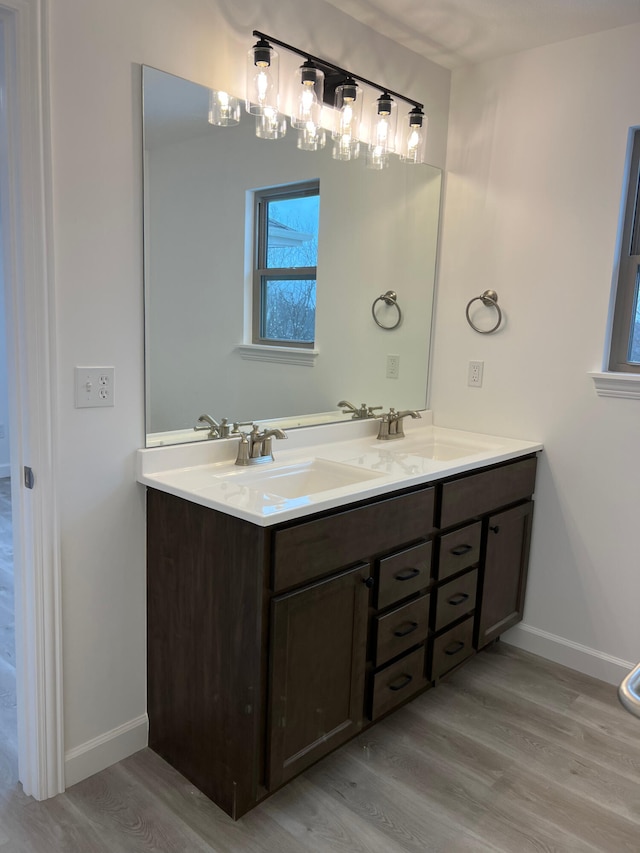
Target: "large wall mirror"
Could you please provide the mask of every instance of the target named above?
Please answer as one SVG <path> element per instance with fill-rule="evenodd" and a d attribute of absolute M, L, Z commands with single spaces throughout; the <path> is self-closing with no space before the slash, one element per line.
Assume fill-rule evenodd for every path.
<path fill-rule="evenodd" d="M 234 421 L 276 422 L 288 427 L 350 418 L 339 411 L 337 402 L 425 409 L 441 185 L 441 170 L 427 165 L 406 165 L 393 155 L 389 168 L 379 171 L 367 170 L 363 158 L 346 163 L 333 160 L 331 139 L 322 151 L 298 150 L 292 129 L 281 141 L 256 138 L 254 118 L 243 112 L 239 126 L 219 127 L 208 124 L 209 89 L 149 67 L 143 67 L 146 398 L 147 445 L 199 439 L 205 434 L 192 431 L 201 413 Z M 320 185 L 314 344 L 298 358 L 286 348 L 253 346 L 252 329 L 255 194 L 271 188 L 313 183 Z M 396 292 L 403 322 L 391 332 L 376 325 L 371 310 L 374 300 L 391 289 Z M 379 300 L 376 314 L 388 326 L 396 322 L 395 308 Z M 397 369 L 395 378 L 389 378 L 389 355 Z"/>

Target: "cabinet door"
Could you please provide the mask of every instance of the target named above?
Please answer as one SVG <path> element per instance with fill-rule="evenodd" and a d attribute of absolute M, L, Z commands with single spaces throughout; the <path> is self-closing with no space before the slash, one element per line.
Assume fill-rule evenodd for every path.
<path fill-rule="evenodd" d="M 533 501 L 489 517 L 479 617 L 476 633 L 476 648 L 481 648 L 521 620 L 523 612 L 533 508 Z"/>
<path fill-rule="evenodd" d="M 362 565 L 272 600 L 268 787 L 275 788 L 354 735 L 362 725 L 364 698 L 364 674 L 366 659 L 366 632 L 369 590 L 365 582 L 370 576 L 370 565 Z"/>

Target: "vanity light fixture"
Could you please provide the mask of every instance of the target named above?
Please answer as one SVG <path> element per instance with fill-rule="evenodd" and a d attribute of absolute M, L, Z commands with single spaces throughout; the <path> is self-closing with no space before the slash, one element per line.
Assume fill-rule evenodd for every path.
<path fill-rule="evenodd" d="M 422 163 L 424 158 L 425 124 L 427 120 L 422 110 L 416 107 L 409 112 L 408 123 L 400 154 L 402 160 L 410 164 L 415 163 Z"/>
<path fill-rule="evenodd" d="M 211 90 L 209 97 L 209 113 L 208 120 L 210 124 L 217 126 L 230 126 L 237 125 L 240 121 L 240 116 L 241 112 L 239 100 L 235 97 L 230 95 L 224 91 Z"/>
<path fill-rule="evenodd" d="M 249 51 L 247 57 L 246 102 L 246 111 L 251 114 L 261 116 L 265 110 L 278 111 L 279 63 L 279 55 L 265 38 L 261 37 Z"/>
<path fill-rule="evenodd" d="M 395 139 L 397 127 L 397 105 L 389 93 L 385 91 L 376 100 L 373 105 L 371 137 L 368 150 L 367 167 L 373 169 L 384 169 L 388 164 L 388 153 L 395 151 Z"/>
<path fill-rule="evenodd" d="M 324 72 L 313 64 L 310 60 L 306 60 L 295 72 L 295 81 L 296 91 L 294 107 L 291 116 L 291 126 L 302 130 L 311 122 L 316 125 L 320 125 L 324 88 Z"/>
<path fill-rule="evenodd" d="M 403 134 L 401 159 L 409 164 L 423 162 L 425 118 L 422 104 L 410 98 L 254 29 L 253 34 L 258 40 L 248 53 L 247 68 L 246 111 L 256 116 L 256 135 L 262 138 L 279 139 L 287 132 L 282 126 L 283 119 L 278 110 L 278 55 L 271 43 L 304 58 L 303 64 L 296 70 L 294 104 L 290 112 L 292 126 L 298 130 L 297 148 L 314 151 L 325 146 L 326 134 L 322 126 L 322 107 L 324 103 L 335 108 L 337 115 L 332 134 L 334 143 L 332 155 L 337 160 L 352 160 L 358 157 L 363 136 L 362 115 L 363 92 L 358 83 L 378 90 L 381 94 L 376 100 L 370 129 L 367 165 L 375 170 L 387 167 L 389 153 L 396 151 L 397 111 L 396 98 L 412 105 Z"/>
<path fill-rule="evenodd" d="M 346 161 L 355 159 L 359 156 L 360 146 L 359 136 L 362 117 L 363 93 L 354 78 L 350 76 L 335 88 L 334 105 L 338 112 L 336 129 L 333 133 L 334 144 L 332 154 L 334 159 Z"/>

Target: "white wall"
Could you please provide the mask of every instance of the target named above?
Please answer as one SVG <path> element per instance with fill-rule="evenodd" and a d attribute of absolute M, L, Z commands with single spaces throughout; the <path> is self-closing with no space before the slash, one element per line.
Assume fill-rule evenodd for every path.
<path fill-rule="evenodd" d="M 2 241 L 0 238 L 0 478 L 10 477 L 10 454 L 9 431 L 8 375 L 6 337 L 6 321 L 4 291 L 3 252 Z"/>
<path fill-rule="evenodd" d="M 54 248 L 59 380 L 59 496 L 62 550 L 65 733 L 69 784 L 144 744 L 145 684 L 145 548 L 144 491 L 134 483 L 134 450 L 144 444 L 140 63 L 148 64 L 201 83 L 241 92 L 252 28 L 259 28 L 424 101 L 430 116 L 428 158 L 435 166 L 444 163 L 450 73 L 391 43 L 317 0 L 106 0 L 50 2 Z M 115 365 L 115 407 L 111 409 L 74 409 L 73 374 L 74 365 Z"/>
<path fill-rule="evenodd" d="M 546 448 L 541 458 L 524 629 L 511 632 L 512 641 L 604 678 L 616 680 L 624 670 L 616 659 L 633 663 L 640 658 L 638 511 L 640 504 L 640 403 L 632 400 L 599 398 L 586 372 L 601 369 L 628 128 L 640 122 L 640 27 L 633 26 L 522 53 L 453 73 L 443 247 L 438 293 L 431 404 L 439 424 L 543 440 Z M 506 316 L 504 330 L 489 336 L 476 335 L 465 322 L 465 304 L 487 288 L 496 289 Z M 483 389 L 465 387 L 468 360 L 485 360 Z"/>

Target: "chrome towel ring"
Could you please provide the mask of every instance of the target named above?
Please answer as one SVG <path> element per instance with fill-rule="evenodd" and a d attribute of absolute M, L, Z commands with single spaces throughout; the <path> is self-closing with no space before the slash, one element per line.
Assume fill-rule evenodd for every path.
<path fill-rule="evenodd" d="M 490 334 L 496 331 L 500 326 L 502 322 L 502 312 L 498 304 L 498 294 L 493 290 L 486 290 L 481 295 L 470 300 L 466 307 L 466 318 L 468 323 L 475 331 L 481 334 Z M 472 304 L 479 299 L 485 306 L 494 307 L 497 312 L 497 320 L 494 326 L 488 329 L 480 329 L 473 323 L 470 317 L 470 309 Z"/>
<path fill-rule="evenodd" d="M 388 330 L 393 330 L 399 326 L 402 320 L 402 313 L 397 301 L 397 295 L 395 291 L 389 290 L 374 300 L 371 310 L 373 318 L 377 325 L 383 329 Z M 378 302 L 383 301 L 386 305 L 395 307 L 397 311 L 397 321 L 391 325 L 385 325 L 380 321 L 376 315 L 375 309 Z"/>

